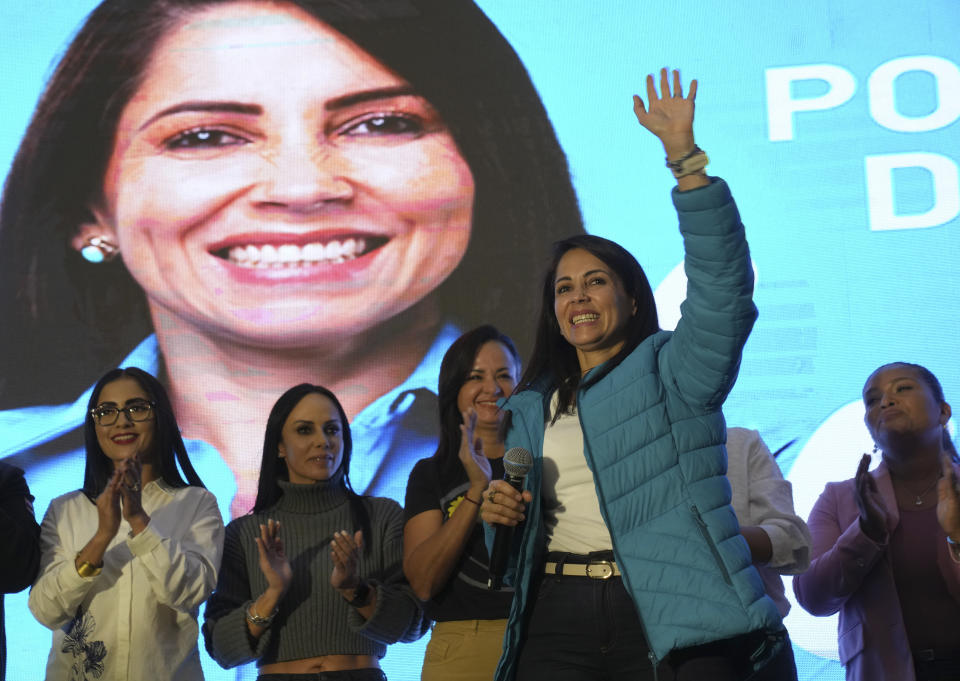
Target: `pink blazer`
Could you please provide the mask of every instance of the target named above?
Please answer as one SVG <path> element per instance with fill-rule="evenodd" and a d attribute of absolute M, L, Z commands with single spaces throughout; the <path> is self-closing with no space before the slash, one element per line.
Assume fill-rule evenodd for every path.
<path fill-rule="evenodd" d="M 813 540 L 811 565 L 808 571 L 794 578 L 793 585 L 798 602 L 813 615 L 824 616 L 839 612 L 838 637 L 840 661 L 845 665 L 847 681 L 915 681 L 914 669 L 886 545 L 876 544 L 861 531 L 854 494 L 854 479 L 841 482 L 828 483 L 811 512 L 808 524 Z M 960 565 L 952 559 L 944 533 L 938 528 L 937 562 L 952 597 L 960 603 Z M 890 516 L 887 532 L 892 534 L 899 524 L 899 513 L 888 469 L 882 462 L 872 473 Z"/>

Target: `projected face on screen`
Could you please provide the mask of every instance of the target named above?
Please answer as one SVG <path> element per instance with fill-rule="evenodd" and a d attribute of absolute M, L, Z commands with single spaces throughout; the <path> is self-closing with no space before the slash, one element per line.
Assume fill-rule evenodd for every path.
<path fill-rule="evenodd" d="M 199 11 L 167 34 L 154 50 L 142 82 L 121 114 L 96 223 L 83 228 L 89 233 L 104 233 L 119 245 L 124 264 L 144 290 L 154 319 L 165 313 L 167 323 L 155 326 L 162 346 L 169 333 L 187 332 L 243 343 L 269 343 L 276 348 L 335 342 L 351 345 L 359 335 L 426 299 L 462 260 L 470 235 L 474 188 L 470 170 L 438 113 L 404 81 L 340 34 L 297 8 L 235 3 Z"/>

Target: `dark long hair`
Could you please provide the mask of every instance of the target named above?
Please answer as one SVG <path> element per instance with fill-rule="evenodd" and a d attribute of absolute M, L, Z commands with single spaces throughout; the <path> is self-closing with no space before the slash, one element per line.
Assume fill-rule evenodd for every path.
<path fill-rule="evenodd" d="M 593 235 L 579 235 L 556 242 L 553 246 L 552 258 L 542 281 L 541 292 L 541 306 L 537 323 L 534 350 L 517 389 L 537 388 L 548 394 L 558 390 L 559 403 L 557 410 L 552 416 L 554 420 L 575 405 L 576 390 L 580 387 L 581 372 L 575 348 L 563 338 L 554 312 L 555 280 L 558 264 L 563 255 L 574 248 L 586 250 L 606 264 L 620 280 L 628 296 L 635 301 L 637 312 L 626 321 L 625 344 L 616 355 L 602 365 L 583 387 L 588 388 L 608 374 L 646 338 L 660 330 L 655 301 L 651 287 L 645 273 L 632 254 L 615 242 Z"/>
<path fill-rule="evenodd" d="M 105 385 L 123 377 L 129 377 L 136 381 L 154 404 L 155 423 L 153 460 L 160 477 L 171 487 L 178 488 L 189 486 L 204 487 L 190 461 L 166 391 L 160 382 L 150 374 L 136 367 L 109 370 L 95 385 L 89 401 L 84 423 L 84 435 L 86 455 L 83 492 L 93 501 L 102 493 L 113 471 L 113 463 L 103 451 L 97 438 L 95 422 L 90 412 L 99 403 L 100 395 Z M 181 477 L 180 469 L 186 477 L 186 481 Z"/>
<path fill-rule="evenodd" d="M 438 447 L 434 456 L 443 478 L 463 469 L 458 456 L 461 438 L 460 427 L 463 421 L 458 405 L 459 392 L 472 371 L 477 354 L 485 344 L 492 341 L 502 344 L 511 356 L 517 368 L 521 367 L 521 359 L 512 340 L 492 325 L 483 325 L 463 334 L 452 344 L 445 354 L 441 363 L 438 386 L 438 401 L 440 424 L 440 433 Z"/>
<path fill-rule="evenodd" d="M 928 369 L 922 365 L 906 362 L 892 362 L 879 367 L 870 375 L 872 376 L 878 372 L 889 367 L 896 366 L 904 366 L 913 369 L 919 376 L 922 381 L 927 384 L 937 402 L 944 405 L 947 402 L 945 398 L 944 392 L 941 384 L 935 375 Z M 950 452 L 952 460 L 956 463 L 960 463 L 960 458 L 955 445 L 951 438 L 948 429 L 943 429 L 942 445 L 945 450 Z"/>
<path fill-rule="evenodd" d="M 278 480 L 289 480 L 287 465 L 279 458 L 279 448 L 282 438 L 282 429 L 294 408 L 308 395 L 316 393 L 327 397 L 336 407 L 342 426 L 343 455 L 339 470 L 335 473 L 347 494 L 355 529 L 362 529 L 366 548 L 371 538 L 369 515 L 361 497 L 353 489 L 349 480 L 349 470 L 352 452 L 352 438 L 348 419 L 342 405 L 333 393 L 325 387 L 303 383 L 289 389 L 281 395 L 272 408 L 268 418 L 265 432 L 257 495 L 252 513 L 267 511 L 279 501 L 283 493 Z"/>
<path fill-rule="evenodd" d="M 84 368 L 115 364 L 153 329 L 144 293 L 119 260 L 91 266 L 68 246 L 79 226 L 91 221 L 90 205 L 98 205 L 120 115 L 138 87 L 154 48 L 170 29 L 195 10 L 236 0 L 105 0 L 88 17 L 48 82 L 7 177 L 0 217 L 0 293 L 0 407 L 61 400 L 65 393 L 82 390 L 90 379 Z M 488 320 L 506 328 L 522 328 L 535 311 L 527 293 L 535 289 L 536 275 L 530 267 L 551 240 L 584 232 L 565 157 L 534 86 L 514 50 L 472 0 L 290 0 L 281 4 L 298 7 L 334 28 L 407 81 L 440 113 L 471 170 L 476 188 L 471 240 L 462 263 L 435 292 L 444 315 L 468 327 Z M 462 305 L 462 290 L 485 280 L 492 262 L 506 275 L 469 306 Z M 22 371 L 22 356 L 44 356 L 39 375 Z M 522 350 L 529 346 L 529 339 L 524 334 L 516 338 Z M 114 324 L 118 308 L 123 311 L 125 324 Z"/>

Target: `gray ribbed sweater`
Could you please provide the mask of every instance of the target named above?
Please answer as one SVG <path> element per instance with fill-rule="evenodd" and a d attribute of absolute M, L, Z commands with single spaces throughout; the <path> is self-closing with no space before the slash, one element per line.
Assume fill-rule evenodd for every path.
<path fill-rule="evenodd" d="M 429 622 L 424 620 L 417 600 L 402 576 L 402 543 L 403 517 L 401 507 L 391 499 L 368 497 L 363 499 L 370 516 L 371 536 L 363 538 L 370 551 L 363 550 L 359 563 L 359 575 L 377 589 L 375 613 L 366 621 L 330 586 L 329 579 L 333 568 L 329 546 L 334 531 L 353 528 L 347 496 L 338 476 L 334 480 L 305 486 L 282 482 L 283 497 L 272 509 L 233 520 L 226 529 L 224 553 L 216 590 L 206 605 L 203 629 L 206 650 L 225 669 L 255 660 L 260 665 L 331 654 L 385 655 L 387 644 L 399 641 L 413 641 L 423 635 Z M 294 576 L 271 627 L 256 641 L 249 635 L 245 618 L 247 608 L 268 586 L 260 568 L 255 538 L 269 517 L 280 521 L 284 547 Z"/>

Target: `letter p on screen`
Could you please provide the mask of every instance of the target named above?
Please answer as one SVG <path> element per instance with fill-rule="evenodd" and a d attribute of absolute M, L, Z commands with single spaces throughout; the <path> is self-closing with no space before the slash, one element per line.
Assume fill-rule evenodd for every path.
<path fill-rule="evenodd" d="M 809 65 L 769 68 L 765 70 L 767 102 L 768 136 L 771 141 L 788 141 L 794 139 L 794 121 L 793 116 L 795 112 L 825 110 L 838 107 L 851 99 L 856 90 L 856 80 L 851 72 L 839 66 L 828 64 Z M 793 84 L 797 82 L 816 80 L 827 83 L 827 90 L 822 94 L 812 97 L 795 98 Z"/>

